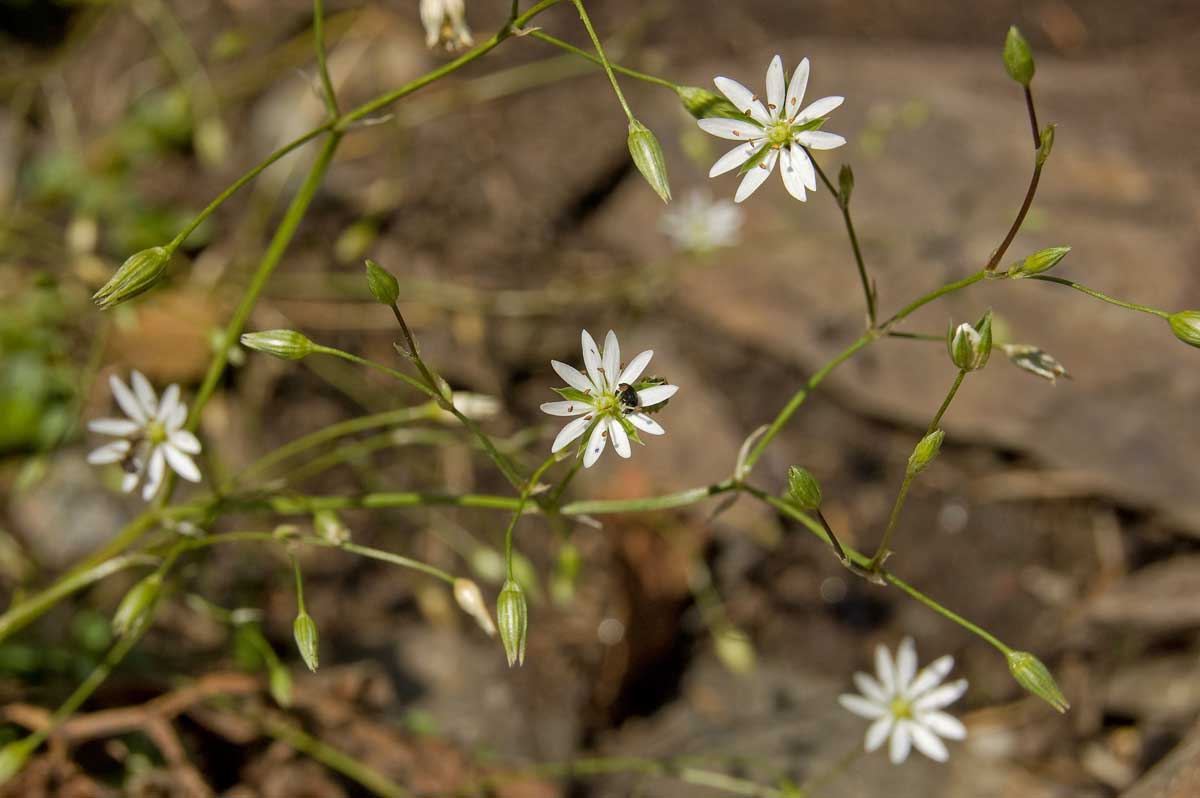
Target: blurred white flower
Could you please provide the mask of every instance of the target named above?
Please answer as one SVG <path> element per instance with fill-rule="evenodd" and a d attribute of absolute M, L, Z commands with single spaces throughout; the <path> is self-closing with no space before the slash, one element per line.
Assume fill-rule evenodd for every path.
<path fill-rule="evenodd" d="M 962 696 L 968 686 L 965 679 L 941 685 L 953 666 L 953 656 L 943 656 L 918 672 L 915 648 L 912 638 L 905 637 L 894 661 L 885 646 L 879 645 L 876 650 L 877 679 L 865 673 L 855 673 L 853 679 L 861 694 L 842 694 L 838 702 L 850 712 L 873 721 L 866 733 L 865 748 L 868 752 L 876 750 L 890 737 L 889 754 L 892 764 L 900 764 L 906 759 L 912 746 L 933 760 L 944 762 L 948 757 L 948 750 L 940 738 L 959 740 L 966 738 L 966 729 L 959 720 L 941 710 Z"/>
<path fill-rule="evenodd" d="M 678 249 L 685 252 L 705 253 L 719 248 L 734 246 L 739 242 L 739 233 L 743 219 L 743 212 L 737 205 L 725 199 L 715 200 L 706 191 L 693 191 L 686 199 L 672 204 L 660 219 L 660 229 L 670 237 Z"/>
<path fill-rule="evenodd" d="M 143 500 L 149 501 L 158 491 L 168 466 L 183 478 L 193 482 L 201 481 L 201 474 L 191 456 L 201 452 L 201 444 L 194 434 L 183 428 L 187 415 L 187 407 L 179 401 L 180 391 L 178 385 L 170 384 L 159 398 L 147 379 L 135 369 L 131 376 L 132 389 L 114 375 L 109 379 L 115 401 L 128 418 L 96 419 L 87 424 L 91 431 L 119 439 L 93 450 L 88 456 L 88 462 L 96 465 L 120 463 L 126 471 L 122 487 L 125 492 L 130 492 L 141 483 Z"/>
<path fill-rule="evenodd" d="M 430 49 L 442 44 L 449 52 L 473 45 L 473 38 L 465 20 L 465 0 L 420 0 L 420 16 L 426 32 L 426 43 Z"/>
<path fill-rule="evenodd" d="M 610 439 L 617 454 L 625 459 L 631 456 L 630 433 L 637 439 L 637 430 L 654 435 L 662 435 L 666 431 L 645 410 L 665 402 L 678 391 L 678 386 L 640 379 L 653 354 L 652 350 L 644 351 L 622 366 L 618 341 L 614 332 L 609 331 L 602 352 L 588 332 L 583 330 L 581 336 L 586 376 L 570 365 L 557 361 L 550 361 L 555 372 L 568 384 L 568 388 L 554 389 L 563 397 L 563 401 L 543 403 L 540 410 L 554 416 L 577 417 L 561 429 L 552 446 L 552 452 L 558 452 L 590 430 L 583 462 L 585 467 L 591 467 L 598 459 Z"/>
<path fill-rule="evenodd" d="M 843 96 L 830 96 L 817 100 L 801 110 L 801 106 L 808 82 L 810 67 L 807 57 L 801 61 L 790 80 L 785 83 L 782 60 L 777 54 L 769 65 L 766 76 L 767 106 L 742 84 L 725 77 L 715 77 L 714 83 L 736 108 L 743 112 L 749 119 L 710 118 L 699 120 L 698 125 L 706 132 L 721 138 L 743 142 L 720 158 L 710 170 L 709 177 L 715 177 L 742 166 L 753 158 L 755 162 L 746 172 L 736 192 L 735 202 L 741 202 L 752 194 L 767 178 L 779 161 L 784 185 L 792 196 L 801 201 L 806 201 L 806 191 L 816 191 L 816 179 L 814 167 L 805 149 L 833 149 L 844 145 L 846 141 L 842 136 L 818 130 L 825 116 L 843 103 Z"/>

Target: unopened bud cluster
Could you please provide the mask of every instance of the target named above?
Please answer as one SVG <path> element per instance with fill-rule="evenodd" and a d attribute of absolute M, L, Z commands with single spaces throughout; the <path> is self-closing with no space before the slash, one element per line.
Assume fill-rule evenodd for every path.
<path fill-rule="evenodd" d="M 788 494 L 793 503 L 803 510 L 812 511 L 819 509 L 822 501 L 822 493 L 818 482 L 808 470 L 797 466 L 792 466 L 788 473 Z"/>
<path fill-rule="evenodd" d="M 937 429 L 923 437 L 918 443 L 910 456 L 907 466 L 907 472 L 912 475 L 919 473 L 935 460 L 939 454 L 945 435 L 943 430 Z"/>
<path fill-rule="evenodd" d="M 986 365 L 992 348 L 992 318 L 990 310 L 979 323 L 973 326 L 965 322 L 955 327 L 951 327 L 947 334 L 947 348 L 952 361 L 956 367 L 963 371 L 973 371 L 981 369 Z"/>
<path fill-rule="evenodd" d="M 514 581 L 509 579 L 503 585 L 497 601 L 496 619 L 500 637 L 505 650 L 509 666 L 523 664 L 525 654 L 528 614 L 526 599 L 522 588 Z"/>

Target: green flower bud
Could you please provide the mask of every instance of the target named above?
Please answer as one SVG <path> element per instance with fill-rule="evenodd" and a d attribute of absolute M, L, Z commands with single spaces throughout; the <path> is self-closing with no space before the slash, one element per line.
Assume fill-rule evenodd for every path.
<path fill-rule="evenodd" d="M 1070 374 L 1054 357 L 1035 346 L 1012 344 L 1005 344 L 1001 348 L 1014 366 L 1055 383 L 1058 377 L 1072 378 Z"/>
<path fill-rule="evenodd" d="M 93 301 L 102 309 L 110 309 L 151 289 L 161 278 L 171 257 L 172 251 L 164 247 L 152 247 L 130 256 L 110 279 L 93 295 Z"/>
<path fill-rule="evenodd" d="M 10 742 L 0 749 L 0 785 L 4 785 L 22 770 L 31 753 L 36 749 L 39 743 L 37 739 L 31 736 Z"/>
<path fill-rule="evenodd" d="M 1011 278 L 1023 278 L 1048 271 L 1053 268 L 1072 250 L 1070 246 L 1054 247 L 1041 250 L 1031 255 L 1021 262 L 1012 264 L 1006 275 Z"/>
<path fill-rule="evenodd" d="M 287 668 L 275 658 L 268 665 L 269 670 L 268 681 L 269 692 L 276 703 L 283 708 L 287 708 L 292 705 L 293 693 L 293 683 L 291 675 Z"/>
<path fill-rule="evenodd" d="M 1168 317 L 1171 328 L 1176 337 L 1183 342 L 1195 347 L 1200 347 L 1200 311 L 1193 310 L 1174 313 Z"/>
<path fill-rule="evenodd" d="M 909 459 L 907 466 L 908 473 L 914 475 L 922 471 L 938 457 L 945 435 L 943 430 L 937 429 L 924 437 L 919 441 Z"/>
<path fill-rule="evenodd" d="M 352 539 L 351 531 L 335 512 L 328 510 L 318 510 L 313 515 L 313 529 L 319 537 L 336 545 L 348 542 Z"/>
<path fill-rule="evenodd" d="M 788 473 L 788 493 L 792 502 L 805 511 L 811 511 L 819 509 L 822 499 L 821 489 L 818 482 L 808 470 L 797 466 L 790 466 Z"/>
<path fill-rule="evenodd" d="M 676 86 L 675 90 L 686 110 L 697 119 L 712 118 L 716 117 L 738 119 L 747 118 L 735 106 L 724 97 L 709 90 L 700 87 L 686 86 Z"/>
<path fill-rule="evenodd" d="M 658 141 L 652 132 L 636 119 L 629 122 L 628 145 L 629 151 L 638 170 L 664 202 L 670 202 L 671 194 L 663 153 Z"/>
<path fill-rule="evenodd" d="M 305 611 L 301 611 L 295 619 L 293 629 L 295 642 L 303 660 L 309 669 L 314 672 L 318 669 L 319 635 L 317 627 L 313 619 Z"/>
<path fill-rule="evenodd" d="M 291 330 L 268 330 L 243 334 L 240 339 L 242 345 L 250 349 L 272 355 L 281 359 L 292 360 L 302 359 L 313 352 L 314 348 L 313 342 L 301 333 Z"/>
<path fill-rule="evenodd" d="M 1034 76 L 1035 66 L 1032 54 L 1027 41 L 1015 26 L 1011 26 L 1007 34 L 1003 55 L 1006 70 L 1011 78 L 1022 85 L 1028 87 Z"/>
<path fill-rule="evenodd" d="M 1056 125 L 1052 123 L 1047 126 L 1041 133 L 1041 141 L 1036 158 L 1037 164 L 1040 167 L 1044 165 L 1052 150 L 1054 143 Z"/>
<path fill-rule="evenodd" d="M 490 638 L 495 635 L 496 630 L 486 606 L 481 592 L 478 586 L 474 581 L 463 578 L 457 578 L 453 584 L 453 591 L 455 599 L 461 609 L 473 618 Z"/>
<path fill-rule="evenodd" d="M 365 263 L 369 290 L 374 298 L 380 303 L 389 307 L 396 304 L 399 293 L 399 284 L 396 277 L 369 258 Z"/>
<path fill-rule="evenodd" d="M 838 199 L 839 203 L 843 209 L 848 207 L 854 186 L 854 177 L 852 169 L 849 164 L 843 164 L 840 169 L 839 174 L 839 182 Z"/>
<path fill-rule="evenodd" d="M 753 645 L 746 635 L 741 630 L 731 627 L 714 630 L 714 646 L 716 654 L 726 669 L 735 674 L 744 674 L 752 672 L 756 665 L 756 653 Z"/>
<path fill-rule="evenodd" d="M 149 618 L 151 609 L 157 600 L 162 588 L 162 576 L 160 572 L 155 571 L 142 579 L 127 592 L 118 605 L 111 622 L 113 632 L 120 637 L 135 633 Z"/>
<path fill-rule="evenodd" d="M 1069 704 L 1050 672 L 1042 662 L 1029 652 L 1011 651 L 1006 655 L 1010 672 L 1018 683 L 1029 692 L 1043 699 L 1058 712 L 1063 713 L 1069 708 Z"/>
<path fill-rule="evenodd" d="M 501 640 L 505 650 L 509 666 L 516 664 L 523 665 L 526 645 L 527 623 L 528 610 L 524 593 L 518 584 L 510 579 L 505 582 L 498 597 L 496 611 L 497 623 Z"/>
<path fill-rule="evenodd" d="M 963 323 L 948 330 L 947 337 L 947 346 L 950 357 L 955 366 L 962 370 L 971 371 L 982 369 L 989 359 L 992 346 L 992 318 L 990 310 L 979 323 L 973 326 L 967 323 Z"/>

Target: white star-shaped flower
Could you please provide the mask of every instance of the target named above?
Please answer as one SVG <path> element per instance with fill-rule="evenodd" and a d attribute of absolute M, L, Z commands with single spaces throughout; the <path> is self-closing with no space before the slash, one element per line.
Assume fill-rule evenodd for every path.
<path fill-rule="evenodd" d="M 422 23 L 426 31 L 427 48 L 434 48 L 441 45 L 447 50 L 452 52 L 472 45 L 473 39 L 469 28 L 465 20 L 465 0 L 421 0 L 419 9 Z"/>
<path fill-rule="evenodd" d="M 764 183 L 779 161 L 782 179 L 789 193 L 798 200 L 806 201 L 806 191 L 816 191 L 815 170 L 805 148 L 822 150 L 840 147 L 847 142 L 842 136 L 816 129 L 823 123 L 825 116 L 843 103 L 844 96 L 823 97 L 800 110 L 809 77 L 810 66 L 807 57 L 801 61 L 789 81 L 785 83 L 782 59 L 776 54 L 766 72 L 767 96 L 766 105 L 744 85 L 725 77 L 715 77 L 714 83 L 736 108 L 743 112 L 749 119 L 710 118 L 699 120 L 699 126 L 706 132 L 721 138 L 744 142 L 718 159 L 708 174 L 712 178 L 742 166 L 753 157 L 758 160 L 747 171 L 736 192 L 735 202 L 742 202 Z"/>
<path fill-rule="evenodd" d="M 543 403 L 540 410 L 554 416 L 577 417 L 562 428 L 552 446 L 552 452 L 558 452 L 590 430 L 583 461 L 584 467 L 591 467 L 598 459 L 610 439 L 617 454 L 625 459 L 631 456 L 630 434 L 637 440 L 637 430 L 654 435 L 664 435 L 665 429 L 645 411 L 666 401 L 677 392 L 678 386 L 642 379 L 642 375 L 653 354 L 652 350 L 642 351 L 627 364 L 622 366 L 617 338 L 613 330 L 608 332 L 603 350 L 598 347 L 590 334 L 584 329 L 581 336 L 586 375 L 570 365 L 552 359 L 551 366 L 569 387 L 555 390 L 563 397 L 562 401 Z"/>
<path fill-rule="evenodd" d="M 680 251 L 686 252 L 705 253 L 719 248 L 733 246 L 738 243 L 743 211 L 727 199 L 715 200 L 705 191 L 692 191 L 685 200 L 672 204 L 660 219 L 660 229 L 669 236 Z"/>
<path fill-rule="evenodd" d="M 855 673 L 853 679 L 861 694 L 842 694 L 838 702 L 850 712 L 873 721 L 866 732 L 865 749 L 869 752 L 877 749 L 890 737 L 889 754 L 892 763 L 899 764 L 906 759 L 912 746 L 933 760 L 944 762 L 948 757 L 948 751 L 941 738 L 960 740 L 966 738 L 966 728 L 959 720 L 941 710 L 961 697 L 967 688 L 967 681 L 963 679 L 942 685 L 953 666 L 953 656 L 943 656 L 918 672 L 915 648 L 912 638 L 902 640 L 894 661 L 885 646 L 879 645 L 876 650 L 877 679 L 865 673 Z"/>
<path fill-rule="evenodd" d="M 143 500 L 149 501 L 159 489 L 168 466 L 183 478 L 193 482 L 201 481 L 201 474 L 191 456 L 201 452 L 201 444 L 194 434 L 183 428 L 187 415 L 187 408 L 180 400 L 180 388 L 174 384 L 168 385 L 160 399 L 144 375 L 134 369 L 131 378 L 132 389 L 114 375 L 109 379 L 115 401 L 128 418 L 97 419 L 88 423 L 88 428 L 94 432 L 119 438 L 92 451 L 87 458 L 89 463 L 98 465 L 120 463 L 126 471 L 122 487 L 125 492 L 132 492 L 141 483 Z"/>

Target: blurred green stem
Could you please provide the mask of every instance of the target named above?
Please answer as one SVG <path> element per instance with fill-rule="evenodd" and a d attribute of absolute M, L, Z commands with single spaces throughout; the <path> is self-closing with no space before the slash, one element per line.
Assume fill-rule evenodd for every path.
<path fill-rule="evenodd" d="M 323 92 L 323 98 L 330 118 L 337 118 L 339 113 L 336 95 L 327 65 L 327 55 L 324 30 L 324 5 L 323 0 L 313 0 L 313 26 L 314 46 L 317 64 Z"/>
<path fill-rule="evenodd" d="M 634 116 L 623 94 L 617 81 L 612 67 L 605 53 L 599 37 L 593 27 L 582 0 L 573 0 L 574 4 L 583 23 L 592 41 L 598 57 L 609 79 L 618 100 L 629 121 L 633 122 Z"/>
<path fill-rule="evenodd" d="M 1123 301 L 1109 296 L 1067 279 L 1045 274 L 1037 274 L 1025 279 L 1030 279 L 1054 283 L 1072 288 L 1094 298 L 1119 307 L 1149 314 L 1165 319 L 1169 318 L 1171 314 L 1157 309 L 1142 305 Z"/>

